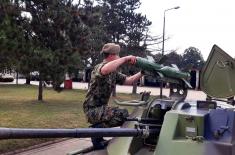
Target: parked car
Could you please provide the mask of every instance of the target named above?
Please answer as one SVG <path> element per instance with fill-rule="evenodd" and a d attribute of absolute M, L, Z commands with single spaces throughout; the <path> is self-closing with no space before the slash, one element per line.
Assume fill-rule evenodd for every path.
<path fill-rule="evenodd" d="M 8 74 L 0 74 L 0 82 L 13 82 L 14 81 L 14 77 L 12 75 Z"/>
<path fill-rule="evenodd" d="M 30 75 L 30 80 L 33 81 L 39 81 L 39 72 L 35 71 L 33 72 L 31 72 Z"/>

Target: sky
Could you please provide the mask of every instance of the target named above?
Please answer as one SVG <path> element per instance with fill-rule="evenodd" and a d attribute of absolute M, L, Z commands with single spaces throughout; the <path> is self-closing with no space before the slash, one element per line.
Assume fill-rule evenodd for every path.
<path fill-rule="evenodd" d="M 149 19 L 152 23 L 150 30 L 151 34 L 161 36 L 163 33 L 163 24 L 164 10 L 178 6 L 181 8 L 170 10 L 166 12 L 165 20 L 165 38 L 169 37 L 170 39 L 165 42 L 165 49 L 166 53 L 173 49 L 177 49 L 177 54 L 182 54 L 184 50 L 192 46 L 198 48 L 201 52 L 205 60 L 206 60 L 210 52 L 213 45 L 216 44 L 227 53 L 234 58 L 235 56 L 235 6 L 233 0 L 141 0 L 141 6 L 139 11 Z"/>

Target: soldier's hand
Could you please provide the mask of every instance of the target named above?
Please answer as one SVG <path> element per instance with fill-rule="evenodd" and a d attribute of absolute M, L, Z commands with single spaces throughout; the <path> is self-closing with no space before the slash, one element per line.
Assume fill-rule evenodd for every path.
<path fill-rule="evenodd" d="M 126 58 L 126 62 L 127 62 L 133 65 L 136 63 L 136 57 L 131 55 L 124 57 Z"/>

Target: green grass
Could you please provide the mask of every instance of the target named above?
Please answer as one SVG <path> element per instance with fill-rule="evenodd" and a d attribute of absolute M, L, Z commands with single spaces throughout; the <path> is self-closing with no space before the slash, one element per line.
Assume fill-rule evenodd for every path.
<path fill-rule="evenodd" d="M 44 101 L 37 101 L 38 88 L 36 86 L 16 85 L 0 85 L 0 127 L 6 127 L 29 128 L 72 128 L 87 127 L 89 123 L 87 123 L 83 112 L 82 105 L 86 92 L 87 91 L 81 90 L 65 90 L 59 93 L 56 92 L 49 88 L 45 89 L 43 93 Z M 47 141 L 52 139 L 37 139 L 27 140 L 0 140 L 0 153 L 1 153 L 33 145 Z M 124 94 L 118 94 L 117 96 L 125 100 L 135 99 L 139 96 Z M 110 100 L 110 104 L 112 104 L 112 100 Z"/>

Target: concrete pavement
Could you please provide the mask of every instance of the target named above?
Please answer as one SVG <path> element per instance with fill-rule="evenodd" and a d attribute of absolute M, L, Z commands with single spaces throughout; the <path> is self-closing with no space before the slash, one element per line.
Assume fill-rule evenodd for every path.
<path fill-rule="evenodd" d="M 201 91 L 190 90 L 189 89 L 188 94 L 186 99 L 191 100 L 195 99 L 202 100 L 206 98 L 206 94 L 205 93 Z M 159 95 L 160 93 L 160 89 L 157 87 L 152 87 L 138 86 L 137 89 L 137 93 L 139 93 L 145 91 L 151 91 L 151 95 Z M 120 93 L 132 93 L 132 86 L 122 85 L 117 85 L 116 91 Z M 80 89 L 87 90 L 88 88 L 88 83 L 80 82 L 73 82 L 73 89 Z M 169 89 L 163 89 L 163 94 L 167 96 L 169 96 Z M 19 84 L 24 84 L 26 82 L 25 79 L 19 79 Z M 31 84 L 36 85 L 38 85 L 38 81 L 31 81 Z M 8 84 L 14 84 L 17 82 L 15 81 L 11 83 Z"/>
<path fill-rule="evenodd" d="M 42 147 L 36 148 L 26 151 L 19 153 L 15 153 L 18 155 L 67 155 L 67 154 L 72 152 L 75 151 L 86 148 L 92 145 L 90 139 L 91 138 L 81 138 L 77 139 L 74 138 L 60 142 L 48 145 Z M 93 155 L 93 152 L 92 152 L 87 155 Z"/>

